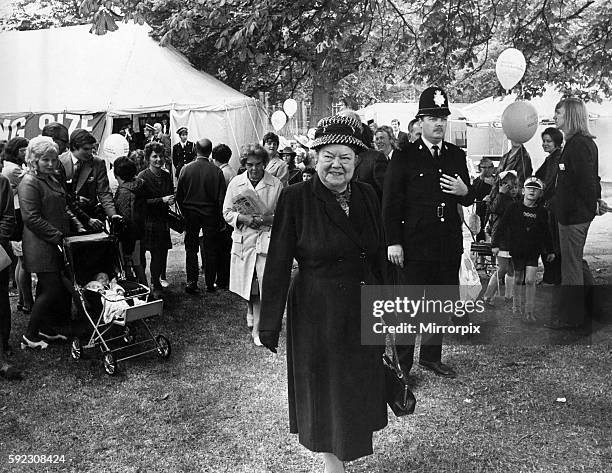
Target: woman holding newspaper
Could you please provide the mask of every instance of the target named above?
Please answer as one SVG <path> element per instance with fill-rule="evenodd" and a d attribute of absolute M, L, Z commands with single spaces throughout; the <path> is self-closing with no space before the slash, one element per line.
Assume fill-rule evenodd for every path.
<path fill-rule="evenodd" d="M 229 290 L 248 300 L 247 324 L 252 330 L 252 335 L 255 345 L 262 346 L 259 337 L 259 323 L 261 287 L 276 204 L 283 186 L 280 180 L 265 171 L 268 155 L 264 148 L 259 145 L 250 145 L 244 148 L 239 164 L 247 170 L 233 179 L 228 186 L 223 207 L 223 215 L 228 224 L 233 225 Z"/>

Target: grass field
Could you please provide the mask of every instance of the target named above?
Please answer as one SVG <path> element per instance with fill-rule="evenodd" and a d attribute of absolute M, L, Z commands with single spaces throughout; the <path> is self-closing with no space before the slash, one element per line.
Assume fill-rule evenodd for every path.
<path fill-rule="evenodd" d="M 0 471 L 145 472 L 205 472 L 294 473 L 323 472 L 320 458 L 304 449 L 288 431 L 284 339 L 278 356 L 252 345 L 244 322 L 245 304 L 235 295 L 223 292 L 201 297 L 186 296 L 182 290 L 182 247 L 171 252 L 169 272 L 170 283 L 164 317 L 152 325 L 171 340 L 173 353 L 168 361 L 150 355 L 125 362 L 115 377 L 104 374 L 98 352 L 76 362 L 71 359 L 67 345 L 56 345 L 43 352 L 17 350 L 12 361 L 26 372 L 23 382 L 0 381 Z M 493 328 L 492 345 L 446 345 L 443 358 L 460 372 L 458 379 L 445 380 L 416 368 L 413 373 L 418 406 L 414 415 L 399 419 L 390 414 L 388 427 L 375 435 L 375 455 L 348 464 L 348 472 L 609 472 L 612 461 L 611 326 L 598 326 L 594 345 L 541 346 L 551 341 L 545 328 L 522 329 L 505 307 L 487 313 L 481 321 Z M 36 455 L 64 455 L 64 464 L 10 465 L 9 455 Z M 13 341 L 23 333 L 27 318 L 14 312 Z M 612 282 L 611 267 L 601 264 L 596 274 L 600 282 Z M 510 333 L 534 346 L 503 346 Z"/>

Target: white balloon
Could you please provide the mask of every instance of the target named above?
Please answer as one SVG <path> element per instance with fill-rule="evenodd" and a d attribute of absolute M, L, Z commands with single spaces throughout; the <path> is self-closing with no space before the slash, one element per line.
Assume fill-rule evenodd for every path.
<path fill-rule="evenodd" d="M 526 69 L 526 63 L 525 58 L 522 52 L 514 48 L 508 48 L 501 53 L 498 58 L 496 64 L 496 72 L 499 82 L 505 90 L 511 90 L 522 78 Z"/>
<path fill-rule="evenodd" d="M 103 158 L 107 160 L 111 165 L 118 157 L 128 156 L 129 152 L 129 144 L 125 137 L 119 134 L 112 134 L 104 141 L 104 145 L 102 147 L 102 152 Z"/>
<path fill-rule="evenodd" d="M 290 98 L 286 100 L 285 100 L 283 104 L 283 109 L 287 116 L 290 118 L 297 112 L 298 105 L 296 101 L 294 99 Z"/>
<path fill-rule="evenodd" d="M 502 127 L 509 140 L 520 143 L 525 143 L 533 137 L 537 130 L 539 120 L 537 110 L 531 103 L 524 101 L 518 101 L 509 105 L 504 111 L 502 115 Z"/>
<path fill-rule="evenodd" d="M 282 111 L 276 111 L 272 114 L 271 119 L 271 121 L 272 125 L 276 132 L 283 128 L 287 121 L 287 115 Z"/>

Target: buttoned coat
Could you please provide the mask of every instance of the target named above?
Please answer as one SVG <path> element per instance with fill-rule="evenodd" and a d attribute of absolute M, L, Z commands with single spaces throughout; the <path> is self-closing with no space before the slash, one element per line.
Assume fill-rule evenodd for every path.
<path fill-rule="evenodd" d="M 349 216 L 345 214 L 331 191 L 324 186 L 315 173 L 311 180 L 285 188 L 277 206 L 263 284 L 260 331 L 280 332 L 286 301 L 287 309 L 287 353 L 290 432 L 299 434 L 299 441 L 311 451 L 332 452 L 342 460 L 348 461 L 371 453 L 371 433 L 384 427 L 388 421 L 384 394 L 384 375 L 381 361 L 382 347 L 361 345 L 360 295 L 362 285 L 381 284 L 385 253 L 379 202 L 371 185 L 352 181 Z M 300 266 L 292 282 L 290 276 L 294 257 Z"/>
<path fill-rule="evenodd" d="M 474 199 L 467 168 L 465 152 L 458 147 L 448 142 L 442 142 L 439 157 L 436 161 L 422 139 L 418 139 L 403 150 L 395 151 L 388 167 L 385 179 L 383 197 L 383 217 L 388 245 L 402 244 L 405 260 L 422 261 L 445 261 L 450 262 L 458 260 L 463 252 L 462 219 L 458 211 L 457 204 L 465 206 L 471 205 Z M 441 192 L 440 177 L 444 174 L 460 177 L 469 189 L 467 195 L 459 197 Z"/>
<path fill-rule="evenodd" d="M 233 227 L 230 266 L 230 277 L 229 290 L 249 301 L 254 271 L 257 270 L 258 280 L 261 292 L 262 277 L 264 273 L 266 260 L 270 239 L 271 226 L 262 226 L 258 229 L 254 229 L 242 224 L 237 223 L 238 213 L 232 209 L 232 203 L 236 196 L 247 189 L 254 190 L 266 207 L 265 215 L 273 215 L 283 186 L 280 180 L 266 172 L 254 189 L 248 177 L 248 173 L 246 172 L 233 178 L 227 189 L 223 205 L 223 216 L 227 223 Z"/>
<path fill-rule="evenodd" d="M 110 190 L 107 170 L 105 161 L 101 158 L 95 157 L 87 161 L 81 161 L 80 168 L 76 182 L 74 179 L 74 166 L 71 152 L 66 152 L 60 156 L 60 161 L 64 169 L 65 175 L 67 180 L 72 181 L 72 190 L 75 196 L 87 199 L 89 203 L 85 205 L 80 205 L 83 209 L 90 217 L 97 218 L 96 215 L 91 215 L 91 211 L 99 201 L 102 206 L 105 213 L 109 217 L 116 214 L 116 210 L 114 206 L 113 196 Z"/>
<path fill-rule="evenodd" d="M 172 162 L 175 168 L 175 174 L 178 179 L 181 168 L 185 165 L 193 161 L 196 157 L 195 143 L 187 140 L 184 147 L 181 143 L 176 143 L 172 148 Z"/>
<path fill-rule="evenodd" d="M 61 243 L 63 236 L 70 233 L 70 218 L 67 209 L 66 191 L 60 182 L 49 175 L 36 174 L 29 170 L 24 176 L 18 187 L 18 193 L 22 217 L 24 225 L 23 234 L 23 252 L 25 269 L 29 272 L 57 272 L 62 268 L 63 259 L 57 245 Z"/>

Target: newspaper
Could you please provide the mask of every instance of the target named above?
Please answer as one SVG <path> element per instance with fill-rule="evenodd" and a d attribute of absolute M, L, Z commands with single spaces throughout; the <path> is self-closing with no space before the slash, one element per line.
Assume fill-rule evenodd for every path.
<path fill-rule="evenodd" d="M 250 189 L 246 189 L 235 196 L 232 200 L 232 209 L 240 214 L 249 216 L 258 215 L 260 216 L 265 214 L 266 206 L 254 190 Z"/>

